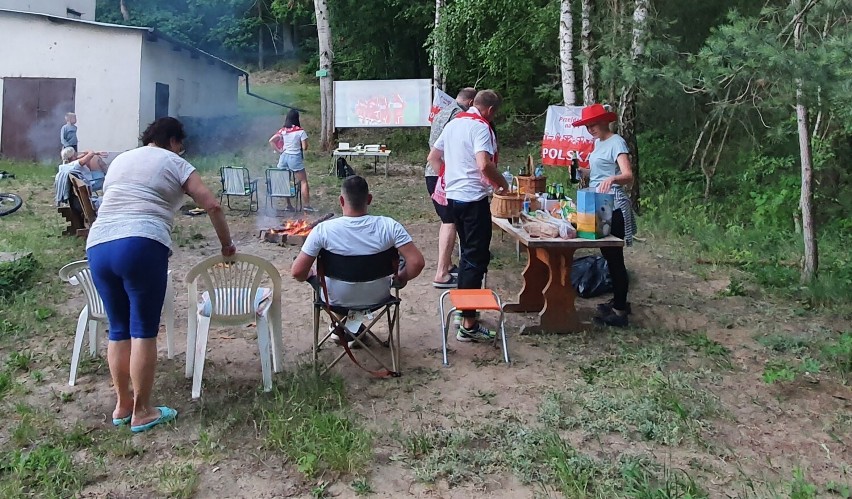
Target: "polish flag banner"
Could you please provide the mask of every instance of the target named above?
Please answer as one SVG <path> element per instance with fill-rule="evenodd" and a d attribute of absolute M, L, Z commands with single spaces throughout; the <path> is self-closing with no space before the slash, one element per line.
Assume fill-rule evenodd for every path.
<path fill-rule="evenodd" d="M 576 153 L 579 160 L 579 166 L 585 168 L 589 167 L 588 157 L 594 146 L 594 140 L 584 126 L 576 127 L 572 124 L 580 119 L 582 106 L 549 106 L 547 110 L 545 131 L 542 142 L 541 158 L 543 165 L 552 166 L 570 166 L 571 162 Z"/>
<path fill-rule="evenodd" d="M 454 99 L 448 95 L 448 94 L 435 87 L 433 101 L 428 119 L 429 123 L 433 121 L 435 116 L 442 110 L 454 102 Z"/>

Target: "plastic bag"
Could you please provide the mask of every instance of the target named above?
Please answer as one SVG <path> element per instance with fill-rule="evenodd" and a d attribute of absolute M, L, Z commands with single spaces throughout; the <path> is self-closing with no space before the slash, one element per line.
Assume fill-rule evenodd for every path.
<path fill-rule="evenodd" d="M 607 263 L 605 259 L 601 256 L 587 256 L 573 260 L 571 276 L 572 285 L 580 298 L 591 298 L 612 292 L 613 288 Z"/>

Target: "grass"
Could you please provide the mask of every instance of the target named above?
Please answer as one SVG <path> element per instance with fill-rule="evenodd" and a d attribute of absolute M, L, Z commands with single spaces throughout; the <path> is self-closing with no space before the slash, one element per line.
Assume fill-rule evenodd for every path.
<path fill-rule="evenodd" d="M 539 420 L 551 427 L 582 430 L 587 437 L 614 432 L 669 446 L 679 445 L 684 441 L 700 442 L 711 418 L 720 414 L 719 402 L 715 396 L 701 387 L 704 371 L 683 371 L 672 368 L 683 356 L 685 345 L 666 344 L 674 338 L 662 337 L 639 345 L 624 342 L 615 352 L 587 361 L 578 366 L 583 382 L 564 392 L 550 392 L 545 397 L 539 411 Z M 692 344 L 714 353 L 717 359 L 725 359 L 725 351 L 720 345 L 712 343 L 704 336 L 692 336 L 689 340 Z"/>
<path fill-rule="evenodd" d="M 830 332 L 807 335 L 770 335 L 757 337 L 757 341 L 765 347 L 770 354 L 762 375 L 764 382 L 794 381 L 799 375 L 806 373 L 812 375 L 824 371 L 836 376 L 844 384 L 848 384 L 852 375 L 852 332 L 847 331 L 839 334 Z"/>
<path fill-rule="evenodd" d="M 271 400 L 262 410 L 262 426 L 266 432 L 264 438 L 267 447 L 282 452 L 295 463 L 299 471 L 310 477 L 317 476 L 328 470 L 346 473 L 356 473 L 364 470 L 372 457 L 372 435 L 350 416 L 343 394 L 342 380 L 318 375 L 311 369 L 303 369 L 288 375 L 278 383 Z"/>

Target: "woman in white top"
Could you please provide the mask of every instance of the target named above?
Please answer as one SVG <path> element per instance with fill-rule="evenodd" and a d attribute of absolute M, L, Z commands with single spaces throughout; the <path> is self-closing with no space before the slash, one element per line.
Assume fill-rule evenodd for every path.
<path fill-rule="evenodd" d="M 225 257 L 236 253 L 224 215 L 217 199 L 205 185 L 193 166 L 181 157 L 185 135 L 182 124 L 174 118 L 167 117 L 154 121 L 143 133 L 141 139 L 144 146 L 122 153 L 112 163 L 105 178 L 102 202 L 96 221 L 92 225 L 87 240 L 87 253 L 94 283 L 103 301 L 109 321 L 108 361 L 117 397 L 112 423 L 117 426 L 129 424 L 134 433 L 145 431 L 159 424 L 173 420 L 178 415 L 174 409 L 164 406 L 156 407 L 150 404 L 157 358 L 156 341 L 165 294 L 174 215 L 181 205 L 185 194 L 190 195 L 196 203 L 207 211 L 221 243 L 221 252 Z"/>
<path fill-rule="evenodd" d="M 300 116 L 298 110 L 292 109 L 286 114 L 284 125 L 268 141 L 275 151 L 281 154 L 276 168 L 290 170 L 301 185 L 301 198 L 304 211 L 311 212 L 316 211 L 310 206 L 309 187 L 304 162 L 304 151 L 308 150 L 307 133 L 300 127 Z M 288 197 L 287 200 L 287 211 L 292 211 L 293 207 Z"/>

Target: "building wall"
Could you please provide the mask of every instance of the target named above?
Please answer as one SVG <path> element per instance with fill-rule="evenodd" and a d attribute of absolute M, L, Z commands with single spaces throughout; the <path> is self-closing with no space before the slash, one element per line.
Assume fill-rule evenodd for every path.
<path fill-rule="evenodd" d="M 3 33 L 4 46 L 0 53 L 0 77 L 76 78 L 76 111 L 78 118 L 78 134 L 80 148 L 110 151 L 122 151 L 137 146 L 140 125 L 138 116 L 141 48 L 143 35 L 141 31 L 100 27 L 76 22 L 52 22 L 42 17 L 0 12 L 0 33 Z M 70 110 L 57 110 L 54 117 L 56 133 L 53 137 L 33 137 L 32 140 L 52 140 L 58 143 L 59 130 L 64 123 L 63 115 Z M 0 99 L 0 116 L 2 116 L 2 99 Z"/>
<path fill-rule="evenodd" d="M 71 17 L 68 12 L 69 9 L 81 13 L 80 19 L 92 21 L 95 21 L 96 0 L 0 0 L 0 9 L 13 10 L 27 12 L 33 12 L 52 15 L 60 17 Z"/>
<path fill-rule="evenodd" d="M 176 117 L 209 118 L 224 116 L 231 116 L 237 113 L 237 97 L 239 77 L 232 68 L 203 55 L 191 52 L 162 39 L 154 41 L 146 40 L 142 47 L 141 94 L 139 108 L 140 122 L 144 125 L 153 121 L 155 114 L 155 93 L 156 83 L 163 83 L 169 85 L 169 115 Z"/>

